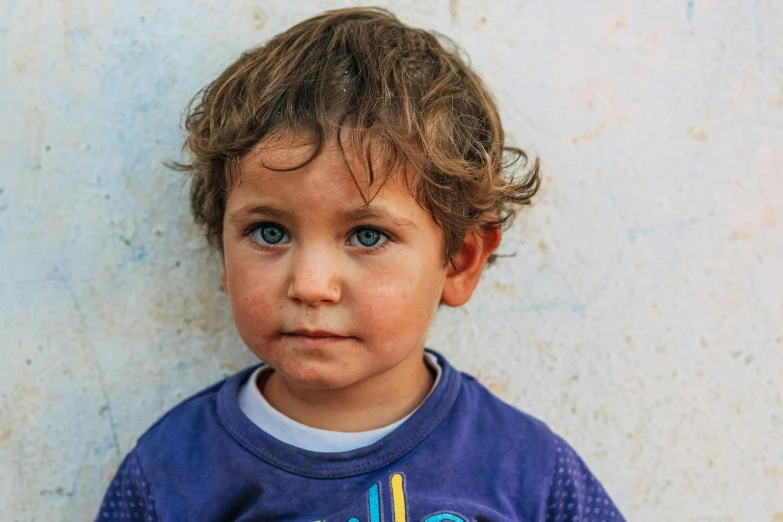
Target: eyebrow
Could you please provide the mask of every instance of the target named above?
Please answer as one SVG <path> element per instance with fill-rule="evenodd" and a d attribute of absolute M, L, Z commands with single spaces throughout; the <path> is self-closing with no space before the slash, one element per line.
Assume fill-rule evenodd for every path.
<path fill-rule="evenodd" d="M 369 207 L 365 206 L 351 211 L 340 213 L 342 219 L 351 222 L 373 219 L 377 219 L 391 222 L 396 226 L 400 228 L 411 229 L 417 229 L 418 227 L 414 222 L 406 218 L 394 216 L 383 208 L 375 207 Z"/>
<path fill-rule="evenodd" d="M 286 219 L 290 220 L 293 217 L 291 213 L 285 211 L 268 205 L 257 205 L 251 206 L 243 207 L 229 216 L 229 222 L 236 224 L 240 223 L 246 217 L 254 214 L 258 214 L 270 217 L 276 219 Z"/>
<path fill-rule="evenodd" d="M 408 229 L 418 229 L 416 223 L 411 220 L 393 215 L 385 209 L 378 207 L 362 207 L 348 211 L 342 211 L 337 213 L 342 221 L 352 222 L 375 219 L 390 222 L 397 227 Z M 249 215 L 258 214 L 281 220 L 292 220 L 295 216 L 290 212 L 267 205 L 257 205 L 242 208 L 229 216 L 229 221 L 236 224 L 240 222 Z"/>

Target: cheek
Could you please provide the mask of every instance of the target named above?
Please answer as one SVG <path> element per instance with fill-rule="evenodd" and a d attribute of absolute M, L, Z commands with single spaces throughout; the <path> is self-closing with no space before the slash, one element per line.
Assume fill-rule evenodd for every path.
<path fill-rule="evenodd" d="M 233 316 L 239 332 L 243 337 L 263 334 L 264 327 L 274 327 L 276 323 L 276 308 L 279 304 L 274 295 L 272 282 L 266 277 L 262 277 L 258 274 L 248 273 L 234 273 L 231 277 L 229 283 L 229 294 Z"/>
<path fill-rule="evenodd" d="M 259 291 L 264 285 L 253 285 L 249 284 L 231 296 L 231 307 L 234 320 L 237 331 L 247 347 L 260 359 L 274 366 L 279 357 L 274 340 L 279 324 L 278 301 L 273 298 L 271 292 Z"/>
<path fill-rule="evenodd" d="M 275 303 L 266 293 L 254 294 L 246 289 L 241 292 L 236 293 L 231 297 L 232 310 L 237 321 L 247 322 L 252 321 L 259 327 L 270 322 L 275 316 L 274 311 Z"/>
<path fill-rule="evenodd" d="M 438 289 L 438 273 L 434 271 L 418 270 L 411 270 L 409 265 L 390 268 L 382 274 L 376 274 L 371 283 L 366 283 L 361 286 L 362 297 L 361 302 L 367 305 L 360 307 L 363 323 L 374 325 L 373 329 L 376 333 L 391 338 L 397 338 L 406 332 L 417 335 L 429 325 L 440 297 Z"/>

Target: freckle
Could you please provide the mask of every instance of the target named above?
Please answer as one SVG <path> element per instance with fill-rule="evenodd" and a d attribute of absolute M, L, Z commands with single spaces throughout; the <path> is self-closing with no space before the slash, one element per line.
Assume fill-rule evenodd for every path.
<path fill-rule="evenodd" d="M 543 241 L 539 241 L 538 244 L 539 249 L 543 252 L 546 252 L 548 249 L 546 243 Z"/>

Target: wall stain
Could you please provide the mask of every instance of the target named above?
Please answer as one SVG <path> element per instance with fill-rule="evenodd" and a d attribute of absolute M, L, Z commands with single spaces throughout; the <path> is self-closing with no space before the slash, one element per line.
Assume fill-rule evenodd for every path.
<path fill-rule="evenodd" d="M 268 19 L 267 14 L 264 10 L 260 8 L 253 9 L 252 18 L 254 25 L 255 30 L 263 30 L 266 24 Z"/>
<path fill-rule="evenodd" d="M 762 220 L 764 224 L 769 227 L 777 227 L 777 216 L 775 210 L 770 206 L 766 206 L 762 214 Z"/>
<path fill-rule="evenodd" d="M 64 497 L 70 497 L 74 496 L 74 491 L 65 491 L 63 487 L 58 487 L 53 490 L 49 490 L 45 489 L 39 491 L 39 496 L 46 496 L 48 495 Z"/>
<path fill-rule="evenodd" d="M 742 241 L 747 240 L 752 238 L 753 236 L 752 234 L 746 231 L 735 230 L 728 236 L 727 241 L 731 242 Z"/>
<path fill-rule="evenodd" d="M 495 395 L 502 399 L 507 400 L 509 399 L 509 383 L 503 380 L 492 377 L 480 370 L 472 372 L 477 380 Z"/>
<path fill-rule="evenodd" d="M 573 144 L 577 144 L 582 141 L 590 140 L 602 134 L 606 130 L 607 124 L 605 121 L 589 132 L 572 137 L 571 141 Z"/>
<path fill-rule="evenodd" d="M 700 142 L 704 142 L 708 141 L 708 135 L 705 131 L 698 130 L 693 127 L 688 127 L 687 132 L 688 136 L 696 141 Z"/>
<path fill-rule="evenodd" d="M 12 61 L 12 65 L 14 70 L 17 74 L 20 74 L 26 70 L 27 66 L 27 61 L 23 58 L 17 58 Z"/>
<path fill-rule="evenodd" d="M 137 262 L 145 260 L 148 256 L 148 253 L 143 249 L 145 248 L 141 248 L 131 256 L 131 261 L 133 262 Z"/>
<path fill-rule="evenodd" d="M 517 289 L 515 285 L 512 284 L 496 283 L 493 286 L 495 290 L 499 291 L 499 292 L 511 297 L 517 297 Z"/>
<path fill-rule="evenodd" d="M 692 218 L 694 219 L 680 221 L 668 224 L 661 224 L 656 226 L 646 227 L 636 227 L 628 229 L 628 240 L 632 242 L 639 238 L 651 235 L 664 233 L 670 235 L 680 234 L 687 229 L 699 223 L 699 218 Z"/>

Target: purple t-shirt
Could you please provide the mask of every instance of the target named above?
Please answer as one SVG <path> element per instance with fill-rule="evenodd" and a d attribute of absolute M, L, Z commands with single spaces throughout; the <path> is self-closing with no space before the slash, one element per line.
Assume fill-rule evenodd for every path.
<path fill-rule="evenodd" d="M 108 489 L 96 521 L 221 521 L 420 522 L 464 521 L 619 522 L 624 520 L 598 481 L 571 447 L 542 423 L 497 399 L 471 376 L 455 371 L 442 356 L 434 352 L 443 371 L 439 384 L 421 407 L 396 430 L 370 446 L 339 453 L 317 453 L 297 448 L 271 437 L 251 422 L 238 407 L 237 392 L 255 368 L 249 368 L 193 396 L 170 411 L 140 438 L 137 445 L 126 457 Z"/>

